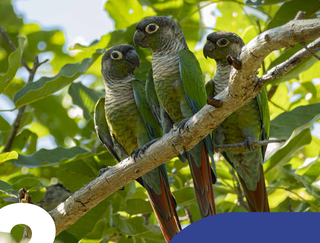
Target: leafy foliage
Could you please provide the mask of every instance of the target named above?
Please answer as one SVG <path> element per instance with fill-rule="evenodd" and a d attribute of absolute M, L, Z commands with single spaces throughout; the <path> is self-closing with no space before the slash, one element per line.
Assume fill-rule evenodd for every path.
<path fill-rule="evenodd" d="M 18 48 L 14 53 L 4 39 L 0 38 L 0 92 L 18 108 L 27 105 L 22 121 L 10 152 L 0 154 L 0 207 L 7 205 L 17 198 L 18 189 L 25 187 L 32 196 L 34 202 L 41 201 L 47 186 L 60 182 L 73 193 L 97 176 L 100 169 L 117 163 L 100 143 L 95 133 L 93 118 L 93 110 L 98 99 L 104 96 L 103 84 L 100 72 L 100 61 L 102 50 L 114 45 L 126 43 L 133 44 L 132 39 L 136 23 L 146 16 L 157 15 L 171 16 L 182 28 L 187 40 L 188 45 L 199 61 L 204 75 L 207 80 L 214 76 L 215 62 L 203 58 L 202 49 L 206 35 L 214 30 L 223 30 L 236 32 L 247 43 L 262 31 L 279 26 L 294 18 L 299 9 L 306 11 L 306 18 L 315 18 L 320 10 L 319 1 L 313 0 L 243 0 L 208 1 L 194 0 L 106 0 L 104 8 L 115 23 L 115 30 L 86 46 L 77 44 L 64 52 L 65 36 L 60 30 L 43 31 L 38 24 L 24 24 L 23 19 L 15 14 L 10 0 L 0 0 L 0 22 L 6 29 L 8 34 Z M 266 162 L 264 166 L 271 210 L 275 212 L 312 212 L 320 210 L 320 151 L 319 128 L 320 108 L 318 103 L 320 98 L 319 63 L 314 57 L 309 57 L 284 77 L 273 81 L 266 87 L 269 91 L 273 85 L 277 85 L 276 92 L 269 101 L 271 118 L 271 137 L 289 139 L 285 144 L 269 146 Z M 77 242 L 164 242 L 145 191 L 139 184 L 133 182 L 107 198 L 73 225 L 58 236 L 57 241 L 70 243 Z M 189 212 L 195 221 L 200 219 L 199 211 L 196 203 L 190 171 L 187 164 L 173 158 L 167 165 L 171 188 L 178 204 L 178 213 L 184 226 L 190 224 Z M 216 160 L 218 183 L 214 186 L 218 213 L 233 212 L 242 212 L 246 210 L 237 204 L 238 194 L 237 183 L 232 175 L 230 166 L 217 153 Z M 20 65 L 22 55 L 30 66 L 36 55 L 54 53 L 49 64 L 52 70 L 32 83 L 28 83 L 14 76 L 20 69 L 25 69 Z M 299 44 L 294 47 L 272 53 L 265 59 L 263 67 L 267 70 L 287 59 L 303 47 Z M 141 49 L 137 51 L 141 59 L 140 69 L 136 73 L 137 78 L 145 80 L 150 67 L 151 53 L 147 50 Z M 4 113 L 0 113 L 0 146 L 1 152 L 7 142 L 11 129 Z M 216 17 L 216 22 L 208 22 L 208 15 L 203 14 L 207 7 L 215 9 L 209 13 Z M 42 142 L 44 138 L 51 141 L 51 147 L 43 148 Z M 89 76 L 93 81 L 88 85 L 81 81 Z M 46 48 L 39 48 L 39 43 L 44 43 Z M 263 73 L 265 69 L 260 69 L 259 74 Z M 28 41 L 24 45 L 24 37 Z"/>

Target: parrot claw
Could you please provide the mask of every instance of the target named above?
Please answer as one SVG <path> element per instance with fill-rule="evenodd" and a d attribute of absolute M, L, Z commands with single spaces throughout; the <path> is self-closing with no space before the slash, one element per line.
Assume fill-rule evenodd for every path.
<path fill-rule="evenodd" d="M 141 158 L 141 155 L 144 154 L 147 149 L 154 143 L 160 139 L 161 138 L 157 138 L 155 139 L 154 139 L 150 141 L 145 144 L 140 148 L 132 151 L 131 153 L 131 157 L 132 157 L 135 162 L 137 158 Z"/>
<path fill-rule="evenodd" d="M 207 100 L 207 104 L 212 106 L 216 108 L 218 108 L 222 107 L 223 103 L 222 101 L 214 98 L 208 98 Z"/>
<path fill-rule="evenodd" d="M 108 170 L 109 168 L 107 165 L 106 167 L 99 170 L 99 176 L 100 176 Z"/>
<path fill-rule="evenodd" d="M 252 144 L 254 140 L 250 137 L 247 137 L 245 141 L 246 150 L 247 148 L 249 151 L 253 151 L 254 150 L 254 146 Z"/>
<path fill-rule="evenodd" d="M 181 131 L 185 126 L 185 125 L 189 119 L 190 118 L 186 118 L 184 119 L 177 124 L 174 125 L 174 128 L 179 130 L 179 134 Z"/>
<path fill-rule="evenodd" d="M 229 65 L 233 66 L 236 70 L 240 70 L 242 68 L 242 64 L 240 60 L 233 56 L 229 55 L 227 57 L 227 61 Z"/>

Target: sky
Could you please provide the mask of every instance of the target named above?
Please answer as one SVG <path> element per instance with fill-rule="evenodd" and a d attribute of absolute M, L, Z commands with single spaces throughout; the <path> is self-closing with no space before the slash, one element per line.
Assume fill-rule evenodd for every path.
<path fill-rule="evenodd" d="M 113 21 L 109 18 L 107 13 L 104 9 L 105 0 L 13 0 L 16 13 L 23 15 L 25 22 L 30 23 L 38 22 L 41 26 L 43 28 L 47 30 L 57 28 L 62 29 L 66 36 L 68 45 L 71 45 L 75 43 L 88 44 L 92 41 L 98 38 L 114 29 Z"/>

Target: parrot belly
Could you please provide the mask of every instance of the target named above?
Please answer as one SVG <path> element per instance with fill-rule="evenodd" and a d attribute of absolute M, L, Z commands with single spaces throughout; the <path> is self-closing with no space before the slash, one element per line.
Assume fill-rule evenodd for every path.
<path fill-rule="evenodd" d="M 256 99 L 252 99 L 249 103 L 233 113 L 220 125 L 216 131 L 215 138 L 215 143 L 220 145 L 225 144 L 239 143 L 244 141 L 247 137 L 256 140 L 261 139 L 261 126 L 262 128 L 259 109 Z M 263 162 L 263 157 L 261 147 L 255 148 L 251 151 L 242 148 L 224 151 L 223 154 L 227 160 L 235 169 L 244 181 L 249 190 L 256 190 L 257 183 L 260 179 L 260 166 Z"/>

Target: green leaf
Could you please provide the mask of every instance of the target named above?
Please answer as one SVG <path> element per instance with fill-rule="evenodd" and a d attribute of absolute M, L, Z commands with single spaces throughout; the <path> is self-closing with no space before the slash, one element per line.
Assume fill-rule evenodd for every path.
<path fill-rule="evenodd" d="M 21 62 L 22 55 L 23 51 L 24 43 L 26 39 L 23 37 L 19 37 L 19 44 L 18 48 L 9 55 L 9 67 L 6 74 L 2 75 L 0 75 L 0 94 L 4 92 L 7 88 L 15 76 L 20 66 Z"/>
<path fill-rule="evenodd" d="M 122 217 L 118 214 L 116 214 L 112 216 L 115 225 L 119 230 L 120 232 L 126 235 L 138 235 L 146 233 L 150 231 L 150 229 L 145 226 L 144 223 L 144 218 L 142 217 L 126 218 Z"/>
<path fill-rule="evenodd" d="M 305 106 L 301 106 L 287 112 L 284 112 L 277 117 L 271 121 L 270 136 L 271 137 L 282 139 L 286 139 L 290 137 L 293 131 L 298 128 L 304 128 L 312 124 L 320 118 L 320 103 L 315 103 L 317 104 L 313 104 Z"/>
<path fill-rule="evenodd" d="M 12 152 L 0 153 L 0 164 L 4 162 L 10 160 L 19 158 L 18 157 L 18 153 L 15 151 L 10 151 Z"/>
<path fill-rule="evenodd" d="M 150 202 L 151 201 L 146 201 L 142 199 L 138 199 L 128 199 L 126 202 L 125 207 L 120 211 L 125 211 L 129 214 L 133 215 L 134 214 L 143 214 L 150 213 L 152 212 L 152 208 Z"/>
<path fill-rule="evenodd" d="M 19 167 L 23 166 L 31 168 L 35 168 L 41 166 L 55 165 L 64 162 L 74 160 L 78 160 L 87 157 L 92 154 L 90 152 L 80 147 L 72 147 L 70 148 L 58 147 L 56 148 L 51 150 L 45 149 L 41 149 L 35 153 L 31 155 L 20 155 L 18 159 L 14 161 L 15 166 Z"/>
<path fill-rule="evenodd" d="M 310 0 L 294 0 L 283 4 L 277 12 L 274 17 L 269 23 L 266 29 L 271 29 L 284 24 L 294 19 L 298 11 L 305 11 L 306 13 L 305 18 L 309 18 L 314 16 L 313 15 L 319 10 L 320 10 L 320 1 Z"/>
<path fill-rule="evenodd" d="M 40 180 L 35 178 L 31 178 L 33 177 L 29 178 L 24 178 L 19 180 L 15 183 L 12 185 L 14 189 L 19 190 L 22 188 L 26 188 L 27 190 L 34 187 L 42 187 L 42 184 Z"/>
<path fill-rule="evenodd" d="M 98 91 L 88 88 L 82 84 L 80 83 L 74 83 L 70 85 L 68 93 L 72 97 L 73 101 L 74 104 L 80 107 L 83 111 L 84 117 L 86 120 L 90 120 L 92 118 L 92 114 L 94 110 L 95 105 L 98 99 L 104 97 L 104 92 L 100 91 Z"/>
<path fill-rule="evenodd" d="M 0 181 L 0 191 L 4 192 L 8 191 L 12 191 L 13 189 L 13 187 L 9 184 L 1 180 Z"/>
<path fill-rule="evenodd" d="M 258 0 L 254 1 L 250 0 L 246 0 L 245 3 L 245 4 L 250 5 L 260 6 L 267 5 L 271 5 L 281 3 L 292 1 L 293 0 Z"/>
<path fill-rule="evenodd" d="M 41 78 L 35 82 L 29 83 L 16 93 L 14 97 L 14 102 L 17 108 L 44 98 L 52 94 L 66 86 L 71 83 L 82 74 L 84 74 L 88 69 L 96 60 L 101 54 L 98 50 L 97 52 L 93 54 L 91 58 L 87 58 L 78 63 L 72 64 L 66 64 L 60 71 L 56 76 L 50 78 L 46 77 Z"/>
<path fill-rule="evenodd" d="M 173 194 L 177 202 L 177 204 L 182 206 L 189 205 L 196 200 L 195 194 L 194 192 L 194 188 L 190 187 L 185 187 L 183 188 L 182 188 L 173 192 Z"/>
<path fill-rule="evenodd" d="M 97 223 L 104 215 L 104 214 L 107 210 L 109 208 L 111 196 L 106 199 L 100 203 L 100 204 L 95 207 L 94 207 L 89 211 L 74 224 L 69 228 L 65 231 L 73 235 L 77 238 L 80 239 L 82 238 L 92 231 Z"/>
<path fill-rule="evenodd" d="M 0 114 L 0 131 L 7 131 L 11 130 L 11 126 Z"/>
<path fill-rule="evenodd" d="M 44 197 L 46 192 L 46 188 L 44 187 L 40 187 L 36 188 L 32 188 L 27 192 L 31 195 L 32 199 L 33 204 L 34 203 L 38 202 Z"/>
<path fill-rule="evenodd" d="M 281 148 L 271 156 L 264 166 L 264 168 L 265 174 L 269 172 L 277 166 L 280 166 L 289 161 L 294 153 L 303 147 L 311 142 L 311 138 L 310 129 L 308 128 L 304 130 L 297 134 L 293 134 L 291 139 Z"/>
<path fill-rule="evenodd" d="M 105 10 L 108 11 L 109 16 L 115 21 L 115 25 L 116 29 L 122 29 L 126 28 L 135 23 L 148 16 L 152 16 L 157 14 L 150 8 L 146 6 L 145 10 L 141 4 L 140 4 L 138 0 L 125 0 L 121 1 L 117 0 L 108 0 L 105 5 Z"/>

